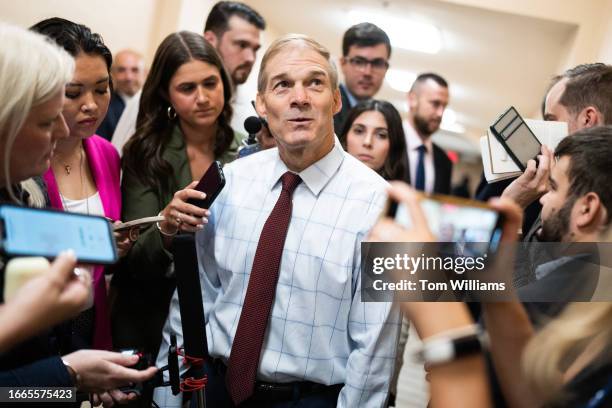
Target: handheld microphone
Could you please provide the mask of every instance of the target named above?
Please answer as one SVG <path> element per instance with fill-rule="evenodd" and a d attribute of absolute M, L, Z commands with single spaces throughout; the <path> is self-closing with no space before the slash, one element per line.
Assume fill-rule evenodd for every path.
<path fill-rule="evenodd" d="M 256 134 L 260 132 L 262 128 L 262 123 L 260 118 L 256 116 L 251 116 L 246 119 L 244 123 L 244 127 L 248 134 L 247 145 L 251 145 L 256 143 Z"/>
<path fill-rule="evenodd" d="M 256 116 L 251 116 L 246 119 L 244 123 L 244 127 L 248 135 L 248 139 L 242 142 L 244 145 L 239 149 L 238 154 L 238 158 L 244 157 L 260 150 L 260 146 L 257 142 L 256 135 L 261 131 L 263 124 L 262 119 Z"/>

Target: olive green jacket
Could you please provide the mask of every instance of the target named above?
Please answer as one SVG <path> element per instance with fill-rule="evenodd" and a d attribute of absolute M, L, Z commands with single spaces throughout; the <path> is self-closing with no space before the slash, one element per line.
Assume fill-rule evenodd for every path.
<path fill-rule="evenodd" d="M 122 183 L 123 208 L 122 215 L 123 222 L 145 217 L 156 216 L 163 210 L 172 199 L 175 192 L 185 187 L 194 180 L 189 166 L 184 139 L 180 127 L 176 126 L 162 156 L 171 166 L 174 173 L 170 184 L 172 191 L 163 195 L 157 188 L 143 185 L 133 174 L 124 173 Z M 172 261 L 172 256 L 163 246 L 161 235 L 156 226 L 152 225 L 140 234 L 139 238 L 128 255 L 128 272 L 136 278 L 147 279 L 166 275 Z M 217 159 L 223 164 L 230 162 L 235 159 L 242 139 L 241 134 L 235 133 L 234 138 L 229 150 Z"/>
<path fill-rule="evenodd" d="M 176 285 L 173 270 L 173 258 L 171 253 L 164 248 L 161 235 L 156 226 L 152 225 L 142 232 L 130 251 L 122 261 L 118 271 L 114 274 L 111 286 L 111 315 L 113 339 L 114 346 L 120 348 L 138 348 L 155 355 L 159 347 L 163 327 L 168 311 L 170 301 Z M 122 220 L 127 221 L 156 215 L 166 207 L 173 197 L 174 192 L 183 188 L 193 181 L 186 151 L 186 146 L 180 128 L 176 126 L 162 156 L 171 166 L 174 172 L 170 181 L 171 191 L 163 195 L 156 187 L 143 185 L 134 174 L 124 173 L 122 183 L 123 209 Z M 216 159 L 225 164 L 235 158 L 242 139 L 236 132 L 230 150 Z"/>

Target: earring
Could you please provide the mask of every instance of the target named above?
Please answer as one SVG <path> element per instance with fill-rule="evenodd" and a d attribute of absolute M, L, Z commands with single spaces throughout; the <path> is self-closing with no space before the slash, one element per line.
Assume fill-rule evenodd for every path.
<path fill-rule="evenodd" d="M 172 121 L 172 120 L 176 119 L 176 112 L 172 106 L 169 106 L 167 110 L 167 113 L 168 119 Z"/>

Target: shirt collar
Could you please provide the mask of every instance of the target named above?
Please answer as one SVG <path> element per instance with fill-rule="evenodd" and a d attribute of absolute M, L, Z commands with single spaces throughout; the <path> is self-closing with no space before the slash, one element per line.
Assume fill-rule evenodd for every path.
<path fill-rule="evenodd" d="M 406 136 L 406 142 L 409 150 L 414 150 L 418 149 L 421 145 L 425 145 L 427 149 L 427 153 L 432 153 L 433 149 L 433 144 L 431 140 L 431 136 L 424 141 L 421 138 L 416 131 L 412 126 L 409 121 L 405 120 L 404 123 L 404 128 Z"/>
<path fill-rule="evenodd" d="M 335 137 L 334 145 L 331 151 L 318 161 L 313 164 L 302 171 L 298 173 L 304 183 L 316 197 L 337 171 L 344 159 L 344 151 L 337 137 Z M 274 188 L 279 181 L 281 177 L 285 172 L 290 171 L 277 153 L 276 163 L 272 173 L 270 190 Z"/>

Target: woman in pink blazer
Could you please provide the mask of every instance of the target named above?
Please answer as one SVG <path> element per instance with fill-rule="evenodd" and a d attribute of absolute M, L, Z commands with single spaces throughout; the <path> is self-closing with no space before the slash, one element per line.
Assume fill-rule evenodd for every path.
<path fill-rule="evenodd" d="M 51 18 L 38 23 L 32 29 L 46 35 L 54 40 L 75 58 L 75 74 L 66 87 L 65 101 L 62 113 L 69 131 L 69 137 L 58 140 L 51 162 L 51 167 L 44 175 L 52 207 L 68 211 L 108 217 L 113 220 L 119 220 L 121 212 L 120 162 L 118 153 L 109 142 L 94 134 L 106 114 L 110 99 L 110 68 L 113 57 L 99 35 L 91 32 L 88 27 L 58 18 Z M 89 267 L 93 281 L 93 298 L 79 316 L 72 321 L 72 349 L 86 348 L 112 349 L 108 304 L 103 266 Z M 124 255 L 132 245 L 127 236 L 118 236 L 117 241 L 120 256 Z"/>

